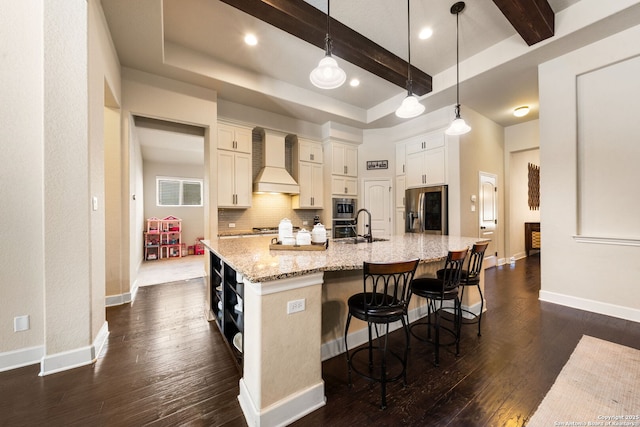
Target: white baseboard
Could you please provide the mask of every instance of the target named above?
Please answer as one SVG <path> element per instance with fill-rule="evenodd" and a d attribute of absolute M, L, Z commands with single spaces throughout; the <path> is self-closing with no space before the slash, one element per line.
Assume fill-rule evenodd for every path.
<path fill-rule="evenodd" d="M 91 364 L 96 360 L 105 343 L 109 335 L 108 328 L 108 323 L 104 322 L 92 345 L 87 346 L 64 352 L 43 356 L 40 363 L 41 367 L 40 376 L 43 376 L 75 368 Z"/>
<path fill-rule="evenodd" d="M 578 297 L 541 290 L 539 294 L 539 300 L 565 306 L 618 318 L 640 323 L 640 310 L 632 308 Z"/>
<path fill-rule="evenodd" d="M 105 306 L 108 307 L 114 306 L 121 305 L 133 302 L 137 293 L 139 286 L 135 280 L 131 291 L 122 294 L 107 296 L 105 299 Z"/>
<path fill-rule="evenodd" d="M 38 364 L 44 355 L 44 346 L 36 346 L 32 347 L 12 351 L 0 353 L 0 372 L 11 370 L 31 365 Z"/>
<path fill-rule="evenodd" d="M 324 395 L 324 382 L 322 381 L 316 385 L 308 388 L 286 398 L 261 410 L 256 407 L 242 378 L 239 383 L 240 387 L 240 392 L 238 399 L 248 425 L 256 427 L 269 426 L 286 426 L 312 412 L 326 404 L 326 399 Z"/>

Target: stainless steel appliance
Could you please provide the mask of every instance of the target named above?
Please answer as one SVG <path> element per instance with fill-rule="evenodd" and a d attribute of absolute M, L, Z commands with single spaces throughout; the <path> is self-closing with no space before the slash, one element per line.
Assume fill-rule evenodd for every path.
<path fill-rule="evenodd" d="M 356 228 L 354 224 L 354 220 L 357 209 L 356 199 L 342 198 L 333 198 L 332 225 L 332 234 L 333 238 L 356 237 Z"/>
<path fill-rule="evenodd" d="M 405 232 L 422 233 L 444 235 L 448 235 L 448 187 L 444 185 L 442 186 L 437 186 L 407 189 L 405 195 L 405 210 L 406 214 L 405 223 Z"/>

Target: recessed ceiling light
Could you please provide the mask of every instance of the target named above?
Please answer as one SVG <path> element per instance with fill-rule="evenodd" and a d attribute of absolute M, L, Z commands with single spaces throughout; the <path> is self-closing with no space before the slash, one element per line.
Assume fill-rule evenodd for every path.
<path fill-rule="evenodd" d="M 247 45 L 253 46 L 257 45 L 258 41 L 255 35 L 253 34 L 246 34 L 244 40 Z"/>
<path fill-rule="evenodd" d="M 424 28 L 420 31 L 419 36 L 420 39 L 423 40 L 430 38 L 433 34 L 433 30 L 432 29 L 427 27 L 428 28 Z"/>
<path fill-rule="evenodd" d="M 513 115 L 517 117 L 522 117 L 528 114 L 529 110 L 529 107 L 527 106 L 520 106 L 522 107 L 515 108 L 513 112 Z"/>
<path fill-rule="evenodd" d="M 350 86 L 355 87 L 359 86 L 360 82 L 359 79 L 355 78 L 354 78 L 350 80 Z"/>

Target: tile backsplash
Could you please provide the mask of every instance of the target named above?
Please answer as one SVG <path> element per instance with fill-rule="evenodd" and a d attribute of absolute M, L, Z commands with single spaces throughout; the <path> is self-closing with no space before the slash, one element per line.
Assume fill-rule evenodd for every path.
<path fill-rule="evenodd" d="M 310 229 L 313 227 L 313 220 L 315 215 L 319 215 L 323 221 L 323 210 L 294 210 L 291 206 L 291 196 L 283 194 L 253 194 L 252 201 L 252 207 L 248 209 L 218 209 L 218 222 L 219 232 L 233 231 L 234 229 L 228 227 L 230 223 L 235 223 L 235 230 L 249 230 L 254 227 L 277 227 L 281 219 L 286 218 L 290 219 L 294 226 L 303 227 L 303 220 L 308 221 L 308 225 L 304 227 Z"/>

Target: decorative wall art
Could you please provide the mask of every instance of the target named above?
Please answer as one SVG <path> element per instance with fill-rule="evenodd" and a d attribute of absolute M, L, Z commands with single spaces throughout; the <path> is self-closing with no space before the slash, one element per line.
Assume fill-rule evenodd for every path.
<path fill-rule="evenodd" d="M 539 210 L 540 204 L 540 167 L 532 163 L 528 163 L 528 204 L 530 210 Z"/>
<path fill-rule="evenodd" d="M 377 160 L 373 161 L 367 161 L 366 165 L 367 169 L 367 170 L 380 169 L 388 169 L 388 160 Z"/>

